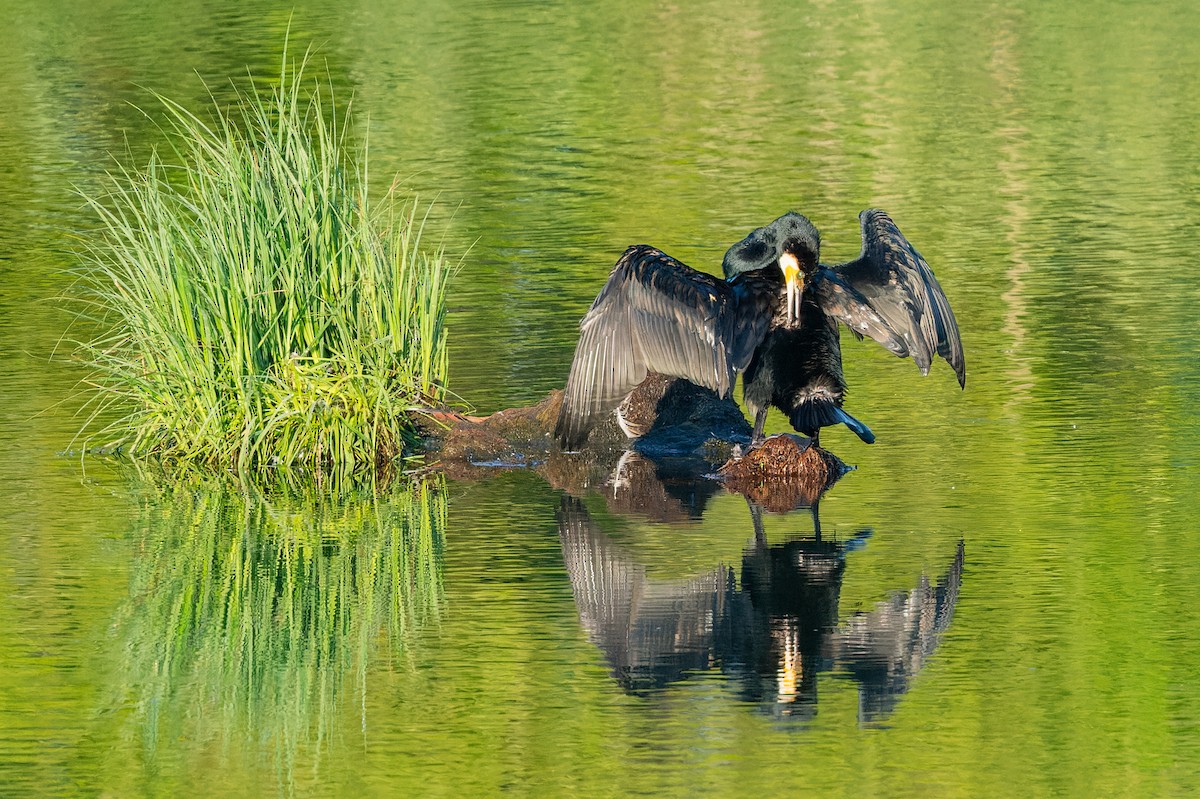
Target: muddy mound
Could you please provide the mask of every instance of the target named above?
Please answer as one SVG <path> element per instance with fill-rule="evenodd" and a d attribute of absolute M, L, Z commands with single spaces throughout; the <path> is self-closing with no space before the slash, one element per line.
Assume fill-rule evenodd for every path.
<path fill-rule="evenodd" d="M 819 447 L 810 445 L 809 439 L 791 434 L 780 434 L 766 439 L 758 446 L 740 455 L 730 458 L 719 470 L 727 488 L 745 495 L 750 499 L 770 511 L 785 511 L 804 506 L 810 506 L 850 468 L 835 455 Z"/>

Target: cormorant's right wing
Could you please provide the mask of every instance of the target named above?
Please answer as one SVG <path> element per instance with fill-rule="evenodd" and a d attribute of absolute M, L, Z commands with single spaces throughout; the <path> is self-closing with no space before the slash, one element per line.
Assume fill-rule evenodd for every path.
<path fill-rule="evenodd" d="M 692 381 L 727 397 L 739 372 L 745 369 L 767 329 L 773 310 L 755 302 L 739 302 L 739 295 L 729 283 L 691 268 L 647 245 L 637 245 L 624 252 L 581 324 L 581 330 L 554 435 L 566 450 L 580 445 L 599 416 L 614 409 L 651 371 Z"/>

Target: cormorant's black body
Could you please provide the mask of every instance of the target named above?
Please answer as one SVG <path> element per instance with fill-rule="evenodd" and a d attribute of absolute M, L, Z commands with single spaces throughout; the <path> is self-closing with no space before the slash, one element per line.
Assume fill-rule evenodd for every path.
<path fill-rule="evenodd" d="M 768 407 L 782 409 L 796 430 L 816 440 L 821 427 L 845 423 L 866 443 L 875 441 L 870 429 L 842 409 L 846 388 L 842 370 L 838 323 L 846 324 L 859 338 L 868 335 L 900 357 L 911 356 L 925 375 L 936 352 L 953 367 L 961 387 L 965 384 L 965 360 L 957 326 L 948 302 L 927 264 L 883 211 L 869 209 L 860 215 L 863 246 L 858 259 L 835 266 L 820 265 L 820 234 L 807 218 L 792 212 L 755 231 L 729 249 L 723 261 L 724 280 L 696 271 L 645 244 L 632 247 L 621 257 L 581 325 L 581 332 L 555 433 L 564 448 L 578 447 L 599 415 L 612 411 L 650 371 L 685 378 L 728 397 L 739 372 L 745 372 L 745 401 L 755 420 L 754 439 L 761 439 Z"/>
<path fill-rule="evenodd" d="M 838 321 L 825 313 L 815 298 L 806 294 L 802 298 L 798 327 L 790 327 L 781 322 L 770 329 L 745 372 L 743 398 L 755 422 L 754 439 L 761 438 L 768 408 L 774 406 L 786 415 L 795 430 L 814 439 L 818 439 L 820 427 L 846 422 L 845 412 L 840 411 L 847 388 L 842 371 Z M 865 425 L 850 426 L 867 444 L 875 440 Z"/>

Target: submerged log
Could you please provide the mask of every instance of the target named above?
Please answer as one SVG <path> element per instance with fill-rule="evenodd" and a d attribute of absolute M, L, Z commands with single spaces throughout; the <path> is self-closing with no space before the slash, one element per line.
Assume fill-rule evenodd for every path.
<path fill-rule="evenodd" d="M 788 434 L 770 437 L 759 446 L 748 450 L 751 430 L 738 405 L 688 381 L 652 374 L 622 403 L 621 414 L 629 431 L 641 434 L 634 440 L 626 436 L 614 414 L 593 429 L 584 452 L 563 453 L 552 438 L 564 392 L 555 389 L 535 405 L 503 410 L 482 418 L 449 411 L 426 412 L 431 422 L 424 427 L 430 456 L 453 476 L 464 477 L 483 469 L 499 467 L 534 467 L 555 486 L 575 494 L 622 479 L 618 461 L 628 449 L 657 461 L 691 461 L 691 466 L 681 468 L 698 476 L 716 471 L 727 487 L 772 510 L 785 510 L 811 504 L 849 468 L 831 452 L 808 445 L 808 439 Z"/>
<path fill-rule="evenodd" d="M 551 448 L 550 436 L 561 402 L 562 392 L 555 390 L 536 405 L 503 410 L 486 417 L 470 416 L 443 411 L 426 414 L 442 427 L 426 426 L 427 448 L 444 461 L 460 461 L 483 464 L 502 464 L 508 462 L 518 466 L 533 457 L 548 455 Z"/>
<path fill-rule="evenodd" d="M 634 450 L 653 457 L 704 457 L 716 464 L 728 458 L 734 444 L 749 444 L 751 430 L 737 405 L 729 399 L 721 399 L 712 391 L 683 380 L 651 374 L 622 402 L 621 414 L 630 430 L 639 436 L 631 441 L 612 414 L 591 431 L 584 456 L 594 452 Z M 513 465 L 543 459 L 559 450 L 552 436 L 564 393 L 555 389 L 535 405 L 503 410 L 482 418 L 443 410 L 425 412 L 433 423 L 425 425 L 428 448 L 444 460 L 459 460 L 500 465 L 511 461 Z"/>

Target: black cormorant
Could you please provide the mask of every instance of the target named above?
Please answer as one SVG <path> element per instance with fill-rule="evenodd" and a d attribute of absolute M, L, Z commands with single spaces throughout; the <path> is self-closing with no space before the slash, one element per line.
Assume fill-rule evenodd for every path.
<path fill-rule="evenodd" d="M 580 446 L 597 417 L 616 408 L 623 398 L 651 372 L 685 378 L 728 397 L 738 372 L 744 372 L 744 400 L 755 421 L 753 439 L 761 441 L 767 410 L 772 404 L 786 414 L 795 429 L 816 441 L 822 426 L 844 423 L 868 444 L 875 440 L 869 428 L 841 409 L 846 387 L 842 371 L 838 323 L 845 323 L 858 337 L 869 336 L 900 357 L 911 356 L 925 375 L 936 352 L 953 367 L 960 385 L 965 387 L 965 361 L 958 328 L 950 305 L 927 263 L 885 212 L 871 208 L 859 214 L 863 247 L 857 259 L 832 267 L 819 263 L 820 234 L 807 218 L 793 211 L 754 231 L 727 251 L 723 262 L 724 280 L 696 271 L 650 246 L 637 244 L 624 252 L 581 324 L 581 331 L 554 434 L 566 450 Z"/>

